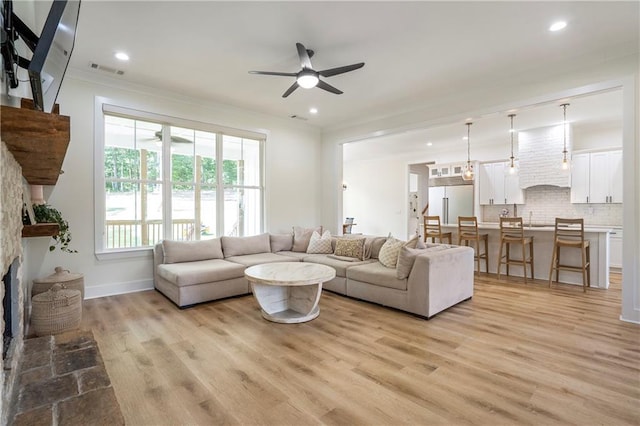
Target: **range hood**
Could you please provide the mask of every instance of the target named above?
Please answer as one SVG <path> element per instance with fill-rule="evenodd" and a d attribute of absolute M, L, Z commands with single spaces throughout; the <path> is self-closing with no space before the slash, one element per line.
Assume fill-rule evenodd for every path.
<path fill-rule="evenodd" d="M 548 185 L 560 187 L 571 187 L 571 174 L 570 169 L 562 170 L 562 153 L 564 144 L 562 123 L 554 126 L 525 130 L 518 132 L 519 182 L 522 189 L 543 185 Z M 572 136 L 571 125 L 567 125 L 567 147 L 570 159 Z"/>

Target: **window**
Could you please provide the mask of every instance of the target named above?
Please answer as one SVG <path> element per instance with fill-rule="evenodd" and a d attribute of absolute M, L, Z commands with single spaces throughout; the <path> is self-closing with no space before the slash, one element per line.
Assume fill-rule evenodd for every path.
<path fill-rule="evenodd" d="M 214 238 L 222 235 L 239 236 L 260 234 L 263 227 L 263 153 L 264 135 L 256 134 L 128 110 L 103 104 L 103 150 L 96 176 L 103 177 L 104 198 L 96 203 L 103 212 L 104 222 L 97 224 L 97 251 L 150 247 L 162 239 L 195 240 Z"/>

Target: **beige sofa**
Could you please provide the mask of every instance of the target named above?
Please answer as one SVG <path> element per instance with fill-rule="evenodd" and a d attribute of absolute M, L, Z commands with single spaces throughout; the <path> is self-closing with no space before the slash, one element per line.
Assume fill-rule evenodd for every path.
<path fill-rule="evenodd" d="M 323 288 L 336 293 L 398 309 L 428 318 L 447 308 L 472 297 L 474 269 L 473 250 L 469 247 L 429 244 L 423 249 L 402 248 L 398 257 L 398 266 L 394 268 L 385 266 L 377 259 L 387 237 L 366 237 L 362 259 L 346 258 L 329 254 L 311 254 L 301 250 L 306 246 L 294 243 L 293 234 L 273 235 L 263 234 L 249 237 L 223 237 L 210 240 L 187 242 L 166 240 L 154 246 L 154 287 L 181 308 L 208 301 L 250 293 L 250 286 L 244 275 L 245 268 L 257 264 L 275 262 L 310 262 L 328 265 L 336 269 L 336 278 L 323 284 Z M 334 236 L 332 248 L 337 240 Z"/>

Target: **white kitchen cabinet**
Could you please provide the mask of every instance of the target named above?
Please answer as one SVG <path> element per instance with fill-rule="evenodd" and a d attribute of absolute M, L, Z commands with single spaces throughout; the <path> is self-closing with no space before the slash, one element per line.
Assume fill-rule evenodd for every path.
<path fill-rule="evenodd" d="M 479 200 L 481 205 L 516 204 L 524 204 L 524 199 L 523 191 L 519 188 L 519 178 L 517 174 L 512 175 L 508 173 L 508 165 L 504 162 L 496 162 L 494 163 L 485 163 L 480 165 L 479 170 Z"/>
<path fill-rule="evenodd" d="M 431 178 L 448 177 L 452 176 L 452 166 L 448 164 L 442 164 L 440 165 L 430 165 L 429 168 L 429 177 Z"/>
<path fill-rule="evenodd" d="M 587 153 L 583 154 L 576 154 L 572 156 L 571 175 L 571 203 L 589 203 L 589 192 L 590 184 L 589 180 L 590 174 L 590 154 Z"/>
<path fill-rule="evenodd" d="M 622 151 L 606 151 L 602 152 L 587 153 L 574 155 L 572 159 L 572 177 L 571 200 L 574 203 L 622 203 L 623 199 L 622 192 Z"/>
<path fill-rule="evenodd" d="M 616 229 L 610 233 L 610 260 L 609 258 L 610 267 L 615 268 L 622 268 L 622 229 Z"/>

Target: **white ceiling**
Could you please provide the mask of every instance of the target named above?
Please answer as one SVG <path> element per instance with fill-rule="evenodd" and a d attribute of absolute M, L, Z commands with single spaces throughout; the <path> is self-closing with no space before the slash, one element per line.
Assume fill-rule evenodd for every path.
<path fill-rule="evenodd" d="M 282 117 L 296 115 L 308 118 L 307 123 L 325 129 L 418 109 L 422 105 L 479 87 L 498 87 L 504 82 L 528 84 L 579 67 L 601 63 L 605 59 L 638 54 L 639 2 L 268 2 L 100 1 L 82 0 L 77 37 L 70 68 L 102 75 L 100 71 L 89 71 L 90 62 L 124 70 L 125 74 L 117 79 L 187 96 L 230 105 Z M 299 89 L 285 99 L 280 96 L 293 82 L 293 78 L 251 75 L 248 70 L 298 71 L 300 66 L 295 47 L 297 41 L 316 52 L 311 61 L 317 70 L 335 67 L 363 61 L 367 64 L 359 70 L 325 79 L 344 92 L 341 96 L 318 89 Z M 569 22 L 565 30 L 553 34 L 546 29 L 558 18 Z M 126 63 L 117 61 L 113 56 L 116 51 L 126 51 L 132 59 Z M 312 106 L 320 110 L 315 117 L 307 112 Z"/>

